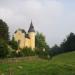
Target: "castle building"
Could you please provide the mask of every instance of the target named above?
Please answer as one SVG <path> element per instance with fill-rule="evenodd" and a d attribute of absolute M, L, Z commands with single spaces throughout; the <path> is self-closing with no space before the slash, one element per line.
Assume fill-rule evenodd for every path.
<path fill-rule="evenodd" d="M 34 27 L 32 23 L 33 22 L 31 22 L 28 32 L 26 33 L 24 29 L 19 29 L 15 31 L 14 36 L 15 41 L 18 42 L 19 46 L 19 48 L 23 48 L 22 49 L 26 47 L 31 48 L 33 51 L 35 47 L 35 32 Z"/>

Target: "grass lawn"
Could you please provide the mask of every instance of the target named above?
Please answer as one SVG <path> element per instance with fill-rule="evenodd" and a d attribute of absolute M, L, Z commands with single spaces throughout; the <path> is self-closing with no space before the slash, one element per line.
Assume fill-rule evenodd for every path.
<path fill-rule="evenodd" d="M 8 59 L 0 60 L 0 75 L 75 75 L 75 52 L 69 52 L 71 53 L 67 53 L 63 54 L 53 57 L 53 59 L 49 60 L 40 59 L 37 57 L 33 57 L 19 58 L 15 59 L 17 58 L 13 59 Z"/>

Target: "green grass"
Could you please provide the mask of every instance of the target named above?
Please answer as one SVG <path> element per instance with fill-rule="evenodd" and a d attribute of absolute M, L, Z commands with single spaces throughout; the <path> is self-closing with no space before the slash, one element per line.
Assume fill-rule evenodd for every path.
<path fill-rule="evenodd" d="M 6 75 L 75 75 L 75 52 L 69 52 L 71 53 L 67 53 L 56 56 L 51 60 L 46 60 L 40 59 L 37 57 L 30 57 L 24 58 L 12 59 L 8 59 L 0 60 L 0 75 L 3 75 L 1 74 Z"/>

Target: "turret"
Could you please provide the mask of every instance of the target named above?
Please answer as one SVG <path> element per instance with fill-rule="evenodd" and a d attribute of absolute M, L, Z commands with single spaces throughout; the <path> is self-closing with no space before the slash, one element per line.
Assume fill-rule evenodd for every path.
<path fill-rule="evenodd" d="M 32 21 L 31 22 L 30 27 L 28 31 L 28 32 L 30 39 L 30 46 L 32 49 L 33 51 L 35 47 L 35 32 L 34 27 Z"/>

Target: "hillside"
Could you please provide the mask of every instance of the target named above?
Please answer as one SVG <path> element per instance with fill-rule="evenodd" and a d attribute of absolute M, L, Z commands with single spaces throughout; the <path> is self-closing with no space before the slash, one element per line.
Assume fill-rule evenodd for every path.
<path fill-rule="evenodd" d="M 71 52 L 67 53 L 56 56 L 51 60 L 46 60 L 40 59 L 37 57 L 31 57 L 25 58 L 21 58 L 15 59 L 17 58 L 13 59 L 8 59 L 0 60 L 0 75 L 75 75 L 75 52 Z"/>

